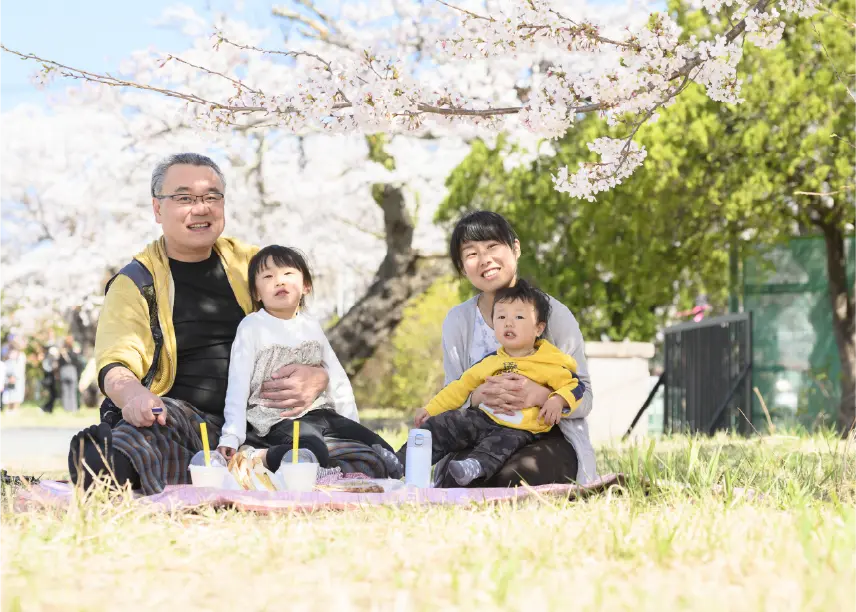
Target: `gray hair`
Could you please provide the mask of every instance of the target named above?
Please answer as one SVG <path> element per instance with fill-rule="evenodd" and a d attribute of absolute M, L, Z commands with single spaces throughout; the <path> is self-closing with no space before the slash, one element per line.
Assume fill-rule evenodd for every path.
<path fill-rule="evenodd" d="M 171 155 L 157 164 L 152 174 L 151 183 L 151 193 L 152 197 L 159 195 L 162 188 L 164 178 L 169 168 L 175 165 L 188 165 L 206 167 L 211 168 L 219 178 L 225 191 L 226 182 L 223 174 L 218 165 L 210 157 L 195 153 L 180 153 Z"/>

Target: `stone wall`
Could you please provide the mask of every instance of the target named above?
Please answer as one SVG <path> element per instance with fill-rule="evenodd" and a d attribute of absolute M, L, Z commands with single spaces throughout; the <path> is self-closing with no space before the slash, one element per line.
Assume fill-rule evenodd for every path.
<path fill-rule="evenodd" d="M 637 342 L 586 342 L 586 352 L 594 396 L 593 410 L 588 419 L 591 437 L 594 444 L 620 440 L 647 397 L 651 388 L 649 368 L 649 361 L 655 354 L 654 344 Z M 645 414 L 631 433 L 632 437 L 646 436 L 648 429 L 648 418 Z"/>

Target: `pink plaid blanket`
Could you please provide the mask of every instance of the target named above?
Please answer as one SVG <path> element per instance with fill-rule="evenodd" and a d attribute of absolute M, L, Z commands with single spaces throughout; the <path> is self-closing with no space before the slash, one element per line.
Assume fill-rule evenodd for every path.
<path fill-rule="evenodd" d="M 551 484 L 532 487 L 453 489 L 418 489 L 403 486 L 397 481 L 374 480 L 388 489 L 383 493 L 357 493 L 318 491 L 307 493 L 251 491 L 236 491 L 194 487 L 190 485 L 167 486 L 162 493 L 138 498 L 138 503 L 146 505 L 154 511 L 190 510 L 201 507 L 226 507 L 263 513 L 295 511 L 311 512 L 319 510 L 344 510 L 377 505 L 432 504 L 467 505 L 475 503 L 492 503 L 532 498 L 577 499 L 605 491 L 610 487 L 623 485 L 624 479 L 621 474 L 610 474 L 586 485 L 566 484 Z M 37 486 L 22 488 L 16 494 L 14 505 L 15 511 L 24 511 L 67 506 L 73 493 L 70 483 L 55 481 L 41 481 Z M 395 482 L 398 488 L 390 487 Z"/>

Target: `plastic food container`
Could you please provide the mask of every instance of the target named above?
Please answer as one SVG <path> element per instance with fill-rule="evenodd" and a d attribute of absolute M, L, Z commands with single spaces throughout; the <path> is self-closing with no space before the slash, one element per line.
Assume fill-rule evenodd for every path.
<path fill-rule="evenodd" d="M 287 463 L 283 462 L 276 474 L 282 478 L 286 490 L 297 492 L 309 492 L 313 490 L 317 477 L 318 467 L 318 463 Z"/>
<path fill-rule="evenodd" d="M 221 489 L 224 488 L 224 483 L 229 470 L 225 467 L 217 466 L 208 467 L 195 465 L 190 465 L 191 480 L 194 487 L 205 487 Z"/>

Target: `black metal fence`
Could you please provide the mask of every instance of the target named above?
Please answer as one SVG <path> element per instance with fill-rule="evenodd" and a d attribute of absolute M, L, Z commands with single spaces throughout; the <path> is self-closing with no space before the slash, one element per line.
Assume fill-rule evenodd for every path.
<path fill-rule="evenodd" d="M 752 326 L 751 313 L 742 313 L 708 319 L 695 323 L 685 323 L 667 328 L 664 333 L 664 432 L 713 434 L 717 431 L 726 430 L 747 434 L 752 432 Z"/>

